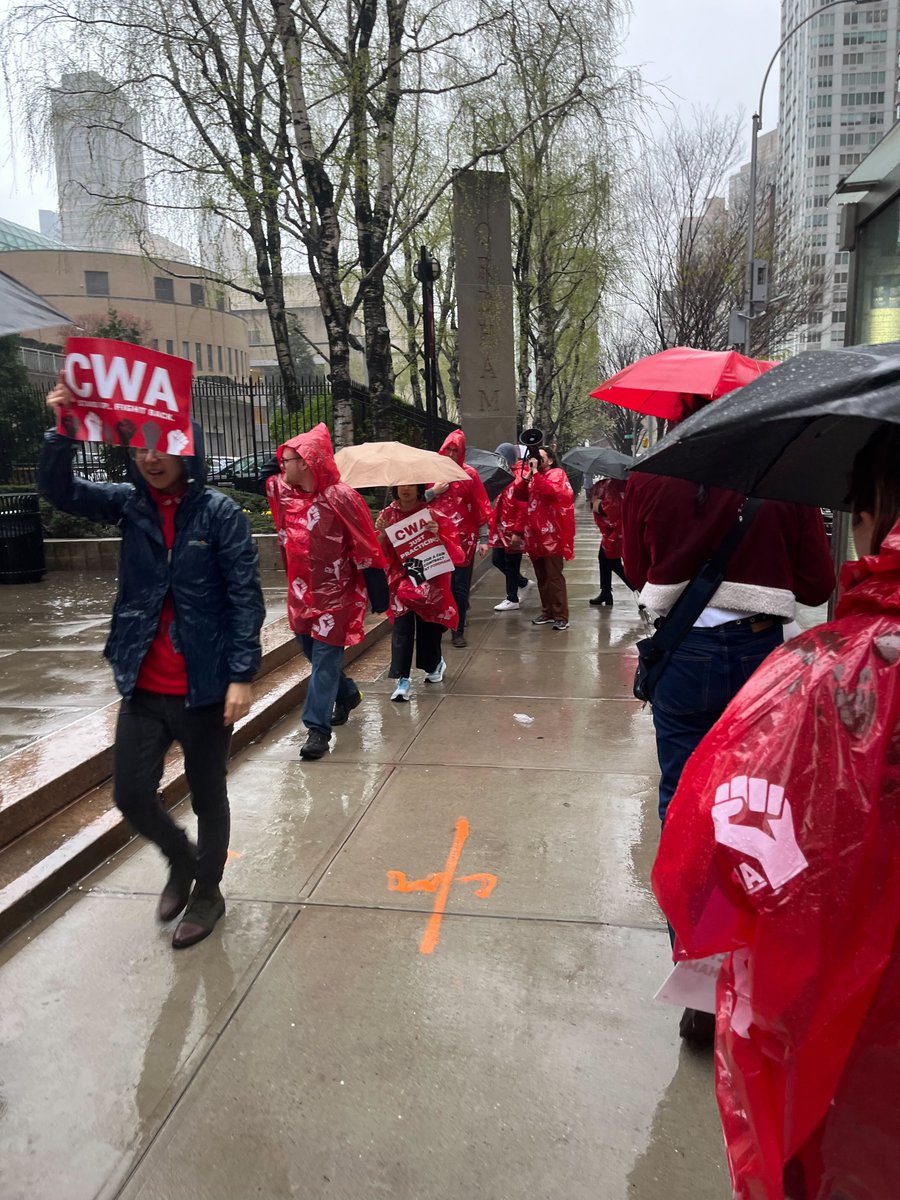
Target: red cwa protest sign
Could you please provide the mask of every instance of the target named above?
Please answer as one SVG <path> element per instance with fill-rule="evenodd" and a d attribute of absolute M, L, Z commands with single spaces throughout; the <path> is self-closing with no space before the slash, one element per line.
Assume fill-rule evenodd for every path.
<path fill-rule="evenodd" d="M 76 337 L 66 340 L 63 379 L 73 397 L 73 403 L 61 415 L 57 431 L 75 440 L 107 443 L 179 455 L 192 454 L 194 449 L 190 415 L 191 386 L 193 366 L 190 361 L 129 343 L 109 339 Z"/>

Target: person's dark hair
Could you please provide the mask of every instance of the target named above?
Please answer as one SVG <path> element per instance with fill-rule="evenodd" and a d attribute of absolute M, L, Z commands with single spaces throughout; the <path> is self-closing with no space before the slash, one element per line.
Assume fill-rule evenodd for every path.
<path fill-rule="evenodd" d="M 852 470 L 849 497 L 854 517 L 863 512 L 871 513 L 874 519 L 871 553 L 877 555 L 885 538 L 900 518 L 900 427 L 885 423 L 878 428 L 855 458 Z"/>
<path fill-rule="evenodd" d="M 425 499 L 426 485 L 421 483 L 416 485 L 417 489 L 417 496 L 418 500 L 422 501 Z M 399 498 L 397 487 L 394 485 L 391 489 L 391 493 L 392 499 L 396 502 Z"/>
<path fill-rule="evenodd" d="M 556 450 L 547 445 L 544 445 L 540 448 L 545 451 L 548 456 L 550 467 L 560 467 L 560 460 Z"/>

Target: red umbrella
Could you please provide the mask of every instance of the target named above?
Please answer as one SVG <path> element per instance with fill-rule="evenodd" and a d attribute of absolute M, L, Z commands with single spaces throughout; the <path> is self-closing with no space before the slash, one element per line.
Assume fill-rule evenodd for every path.
<path fill-rule="evenodd" d="M 675 347 L 639 360 L 612 377 L 592 392 L 591 396 L 641 413 L 669 420 L 679 420 L 695 408 L 693 396 L 715 399 L 750 382 L 774 366 L 775 362 L 748 358 L 734 351 L 713 352 L 686 347 Z"/>

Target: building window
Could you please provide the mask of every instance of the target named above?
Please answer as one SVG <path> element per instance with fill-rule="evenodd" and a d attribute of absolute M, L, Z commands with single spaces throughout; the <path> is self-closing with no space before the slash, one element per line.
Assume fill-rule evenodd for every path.
<path fill-rule="evenodd" d="M 217 365 L 219 373 L 223 373 L 223 359 L 222 346 L 217 344 Z"/>
<path fill-rule="evenodd" d="M 190 359 L 189 341 L 182 341 L 182 352 L 181 356 L 185 359 Z"/>
<path fill-rule="evenodd" d="M 257 346 L 261 344 L 259 331 L 255 326 L 251 326 L 248 331 L 248 343 L 252 346 Z"/>
<path fill-rule="evenodd" d="M 233 367 L 232 348 L 228 346 L 227 350 L 228 366 L 228 373 L 233 375 Z"/>
<path fill-rule="evenodd" d="M 100 271 L 85 271 L 84 276 L 85 294 L 92 296 L 109 296 L 109 277 L 108 272 Z"/>
<path fill-rule="evenodd" d="M 202 345 L 199 343 L 194 343 L 194 358 L 195 364 L 198 370 L 202 370 L 203 365 L 202 350 Z"/>
<path fill-rule="evenodd" d="M 213 348 L 211 344 L 207 344 L 206 348 L 207 354 L 207 369 L 212 372 L 214 368 L 213 355 Z"/>
<path fill-rule="evenodd" d="M 158 339 L 154 338 L 150 340 L 150 348 L 155 351 L 159 351 L 159 343 Z"/>
<path fill-rule="evenodd" d="M 190 283 L 190 292 L 191 304 L 194 306 L 204 306 L 205 302 L 204 288 L 202 284 Z"/>
<path fill-rule="evenodd" d="M 174 355 L 174 341 L 171 339 L 166 339 L 166 353 L 170 355 Z"/>
<path fill-rule="evenodd" d="M 168 277 L 154 277 L 154 287 L 155 301 L 162 302 L 174 303 L 174 282 L 172 278 Z"/>
<path fill-rule="evenodd" d="M 863 106 L 874 104 L 878 105 L 884 103 L 885 95 L 884 91 L 872 92 L 854 92 L 841 94 L 841 105 L 846 107 Z"/>
<path fill-rule="evenodd" d="M 832 320 L 832 324 L 842 324 L 846 322 L 846 309 L 842 309 L 838 310 L 833 310 L 831 316 Z"/>

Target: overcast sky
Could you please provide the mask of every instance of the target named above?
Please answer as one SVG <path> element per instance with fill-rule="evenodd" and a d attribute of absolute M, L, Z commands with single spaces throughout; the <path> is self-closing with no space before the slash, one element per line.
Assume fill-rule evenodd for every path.
<path fill-rule="evenodd" d="M 724 114 L 743 108 L 747 117 L 747 157 L 749 153 L 749 118 L 754 109 L 765 68 L 779 41 L 779 0 L 634 0 L 630 28 L 622 57 L 627 65 L 640 67 L 647 82 L 665 87 L 676 104 L 715 106 Z M 56 208 L 55 190 L 51 176 L 33 172 L 24 147 L 16 147 L 5 110 L 0 119 L 0 216 L 37 229 L 39 208 Z M 765 100 L 764 129 L 771 129 L 777 118 L 777 68 Z M 9 0 L 0 0 L 0 9 L 5 9 Z"/>

